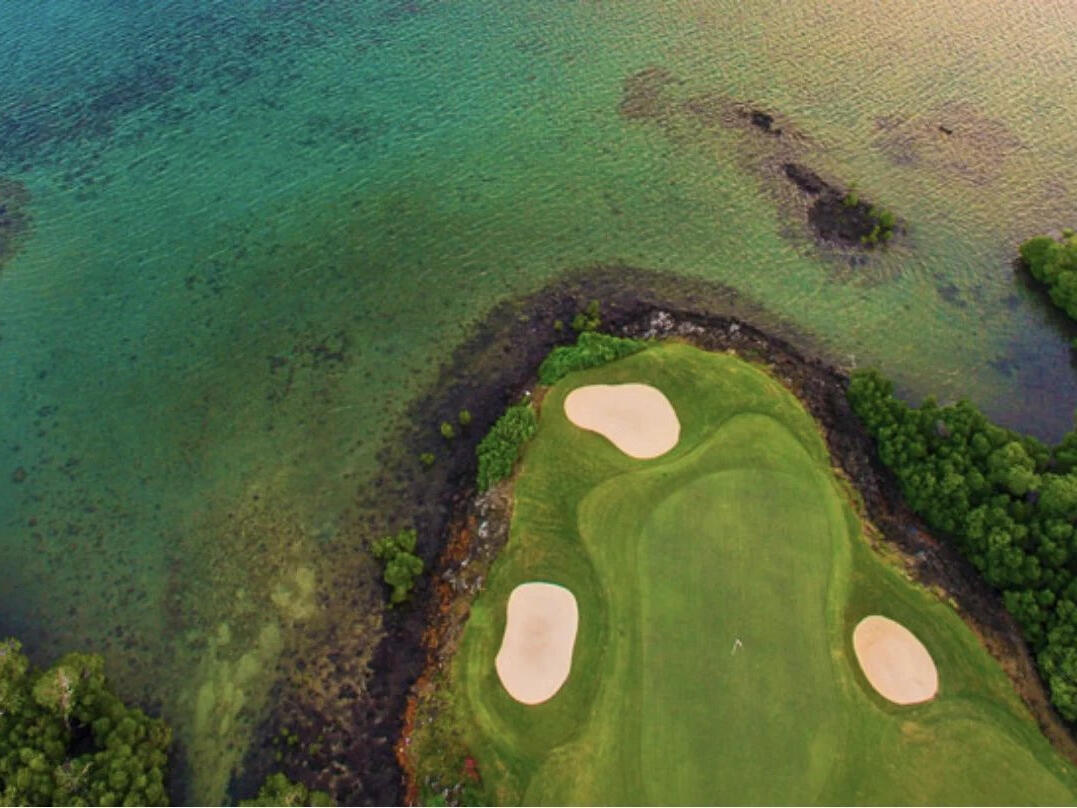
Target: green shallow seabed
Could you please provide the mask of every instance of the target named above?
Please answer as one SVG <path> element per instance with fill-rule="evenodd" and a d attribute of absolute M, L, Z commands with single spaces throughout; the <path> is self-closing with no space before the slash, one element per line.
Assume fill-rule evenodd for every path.
<path fill-rule="evenodd" d="M 598 369 L 572 374 L 552 388 L 543 400 L 539 431 L 526 450 L 517 476 L 511 536 L 475 604 L 444 689 L 450 711 L 439 718 L 477 760 L 487 798 L 497 804 L 1064 804 L 1077 797 L 1077 773 L 1044 739 L 1004 673 L 951 607 L 909 581 L 873 553 L 860 533 L 860 522 L 835 478 L 821 436 L 799 402 L 766 373 L 734 357 L 668 343 Z M 531 708 L 512 701 L 497 678 L 493 663 L 503 633 L 507 596 L 517 585 L 535 579 L 567 586 L 579 601 L 580 621 L 570 678 L 551 700 Z M 563 416 L 563 398 L 578 385 L 652 383 L 668 396 L 682 423 L 681 440 L 669 454 L 650 461 L 631 460 L 599 435 L 578 430 Z M 853 626 L 868 614 L 883 614 L 905 625 L 926 645 L 938 667 L 941 691 L 932 702 L 901 708 L 882 699 L 865 681 L 850 645 Z M 413 740 L 420 784 L 452 752 L 428 743 L 421 715 Z"/>
<path fill-rule="evenodd" d="M 0 5 L 0 118 L 0 175 L 29 189 L 32 229 L 0 271 L 0 591 L 0 630 L 20 636 L 39 662 L 76 647 L 104 652 L 120 690 L 173 722 L 185 757 L 176 795 L 189 801 L 218 803 L 256 728 L 269 714 L 269 689 L 321 625 L 344 626 L 354 637 L 378 634 L 381 595 L 352 503 L 380 471 L 376 455 L 450 348 L 495 303 L 593 262 L 619 262 L 726 283 L 766 306 L 776 322 L 810 334 L 842 365 L 878 363 L 911 394 L 969 395 L 992 416 L 1049 437 L 1064 431 L 1077 394 L 1065 333 L 1034 293 L 1015 283 L 1009 264 L 1020 238 L 1067 222 L 1077 204 L 1066 166 L 1074 164 L 1077 99 L 1069 89 L 1077 8 L 1064 0 L 1027 6 L 998 0 L 949 3 L 672 2 L 577 3 L 201 0 L 159 6 L 47 0 Z M 715 94 L 777 112 L 804 134 L 804 158 L 895 211 L 910 224 L 909 238 L 853 276 L 776 211 L 749 134 L 691 120 L 632 121 L 618 113 L 626 78 L 653 64 L 670 71 L 684 95 Z"/>

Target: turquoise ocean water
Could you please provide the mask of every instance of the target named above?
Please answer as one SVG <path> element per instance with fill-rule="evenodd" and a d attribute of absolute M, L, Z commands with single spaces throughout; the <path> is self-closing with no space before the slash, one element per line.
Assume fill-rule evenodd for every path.
<path fill-rule="evenodd" d="M 0 178 L 25 188 L 31 225 L 0 270 L 0 632 L 17 634 L 40 661 L 74 646 L 103 651 L 120 686 L 172 720 L 184 749 L 189 799 L 219 801 L 254 727 L 270 710 L 269 689 L 290 637 L 341 597 L 324 552 L 363 540 L 347 520 L 348 504 L 376 472 L 375 452 L 451 346 L 494 303 L 596 262 L 618 262 L 727 283 L 814 338 L 843 366 L 878 364 L 910 395 L 969 396 L 1002 422 L 1054 439 L 1068 427 L 1077 395 L 1066 326 L 1014 274 L 1010 262 L 1022 237 L 1077 221 L 1076 4 L 995 0 L 941 2 L 654 0 L 612 3 L 425 0 L 191 0 L 154 4 L 114 0 L 9 0 L 0 5 Z M 805 161 L 891 208 L 909 223 L 909 239 L 858 272 L 840 271 L 805 238 L 795 238 L 758 171 L 747 135 L 690 119 L 629 120 L 618 111 L 628 77 L 654 65 L 679 79 L 678 94 L 720 97 L 774 111 L 803 135 Z M 380 595 L 359 560 L 350 583 L 362 608 Z"/>

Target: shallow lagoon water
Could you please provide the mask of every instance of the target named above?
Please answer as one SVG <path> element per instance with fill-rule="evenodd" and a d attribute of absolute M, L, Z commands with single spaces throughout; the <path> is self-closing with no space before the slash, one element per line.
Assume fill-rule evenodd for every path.
<path fill-rule="evenodd" d="M 185 751 L 184 797 L 217 802 L 257 723 L 265 717 L 279 662 L 307 627 L 347 608 L 366 617 L 380 593 L 356 548 L 365 537 L 349 507 L 378 469 L 374 454 L 451 347 L 492 304 L 594 263 L 621 263 L 723 282 L 765 306 L 779 322 L 811 335 L 839 365 L 879 365 L 910 396 L 970 397 L 1000 421 L 1053 440 L 1068 428 L 1077 395 L 1066 326 L 1009 265 L 1021 238 L 1073 223 L 1077 52 L 1077 7 L 1068 2 L 762 2 L 491 3 L 418 0 L 143 4 L 51 1 L 0 5 L 0 176 L 26 186 L 33 228 L 0 271 L 0 567 L 0 632 L 18 634 L 40 661 L 74 646 L 103 651 L 119 685 L 170 718 Z M 689 119 L 629 120 L 618 111 L 628 77 L 652 65 L 678 79 L 678 95 L 722 97 L 773 111 L 803 134 L 804 161 L 893 210 L 909 224 L 909 238 L 857 271 L 818 250 L 776 207 L 751 134 Z"/>

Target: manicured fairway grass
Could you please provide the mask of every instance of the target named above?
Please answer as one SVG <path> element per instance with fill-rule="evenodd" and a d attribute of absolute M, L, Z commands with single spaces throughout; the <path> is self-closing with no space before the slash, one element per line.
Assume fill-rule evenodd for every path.
<path fill-rule="evenodd" d="M 1075 771 L 1044 740 L 999 667 L 951 608 L 918 588 L 872 553 L 832 473 L 823 440 L 797 399 L 764 372 L 734 357 L 707 353 L 684 345 L 664 344 L 604 367 L 569 375 L 550 390 L 543 402 L 538 433 L 526 450 L 518 476 L 511 537 L 475 606 L 444 687 L 441 737 L 454 736 L 477 760 L 487 801 L 500 804 L 891 803 L 992 804 L 1072 803 L 1077 797 Z M 530 708 L 512 701 L 498 681 L 493 663 L 504 629 L 506 600 L 514 586 L 535 579 L 571 588 L 579 603 L 579 628 L 571 675 L 558 695 Z M 668 396 L 681 420 L 681 442 L 664 457 L 643 461 L 627 457 L 599 435 L 580 430 L 565 419 L 561 402 L 578 385 L 651 383 Z M 939 668 L 940 692 L 934 701 L 908 708 L 889 704 L 869 687 L 852 653 L 851 628 L 873 612 L 894 618 L 923 640 Z M 424 747 L 433 756 L 432 735 L 418 731 L 416 754 L 422 777 Z"/>

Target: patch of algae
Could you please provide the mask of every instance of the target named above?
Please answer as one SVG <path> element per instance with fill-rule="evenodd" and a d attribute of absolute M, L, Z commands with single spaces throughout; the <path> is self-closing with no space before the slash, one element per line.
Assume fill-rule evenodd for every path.
<path fill-rule="evenodd" d="M 187 644 L 181 653 L 194 656 L 185 667 L 195 674 L 179 685 L 178 710 L 186 719 L 179 735 L 184 761 L 185 801 L 215 805 L 225 801 L 229 782 L 242 763 L 255 728 L 264 717 L 271 692 L 288 654 L 294 653 L 294 636 L 301 625 L 305 632 L 319 614 L 318 585 L 326 585 L 326 571 L 317 566 L 315 546 L 299 519 L 277 506 L 269 508 L 254 500 L 228 513 L 226 526 L 217 534 L 219 541 L 192 548 L 191 556 L 202 560 L 197 571 L 191 563 L 180 568 L 184 573 L 200 575 L 201 597 L 186 601 L 187 610 L 182 616 Z"/>
<path fill-rule="evenodd" d="M 311 617 L 315 611 L 316 580 L 314 570 L 306 566 L 298 566 L 290 575 L 286 574 L 272 588 L 270 599 L 278 611 L 263 623 L 252 640 L 240 647 L 233 643 L 231 626 L 226 622 L 220 623 L 210 638 L 198 672 L 194 699 L 193 738 L 188 754 L 195 783 L 194 794 L 225 794 L 232 771 L 241 761 L 246 746 L 240 739 L 250 735 L 252 717 L 259 715 L 275 679 L 264 674 L 276 668 L 285 645 L 284 630 L 287 626 Z M 237 598 L 243 599 L 246 591 L 238 590 Z"/>
<path fill-rule="evenodd" d="M 271 599 L 281 612 L 294 621 L 304 620 L 312 616 L 315 610 L 314 594 L 315 588 L 315 573 L 310 567 L 301 566 L 296 569 L 292 579 L 279 582 L 274 588 L 271 595 Z"/>
<path fill-rule="evenodd" d="M 201 683 L 197 692 L 194 723 L 196 736 L 201 737 L 224 736 L 228 734 L 248 699 L 258 694 L 250 688 L 261 670 L 274 664 L 283 649 L 283 641 L 279 625 L 271 622 L 265 624 L 259 633 L 255 646 L 234 660 L 220 656 L 219 649 L 225 647 L 212 638 L 199 677 Z M 218 635 L 228 632 L 228 624 L 222 623 L 218 629 Z M 223 772 L 224 780 L 218 785 L 222 788 L 226 785 L 228 769 Z"/>

